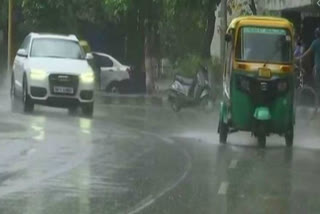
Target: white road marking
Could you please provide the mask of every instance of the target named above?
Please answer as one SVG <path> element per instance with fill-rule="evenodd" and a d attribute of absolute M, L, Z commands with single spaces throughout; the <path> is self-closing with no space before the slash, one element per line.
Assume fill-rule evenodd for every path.
<path fill-rule="evenodd" d="M 218 191 L 218 195 L 226 195 L 228 190 L 229 184 L 228 182 L 222 182 Z"/>
<path fill-rule="evenodd" d="M 87 134 L 89 135 L 90 133 L 90 131 L 88 130 L 82 130 L 82 133 Z"/>
<path fill-rule="evenodd" d="M 229 169 L 235 169 L 237 166 L 238 162 L 239 161 L 234 159 L 230 162 Z"/>
<path fill-rule="evenodd" d="M 160 192 L 154 195 L 150 195 L 139 203 L 138 205 L 131 210 L 126 212 L 126 213 L 131 214 L 135 214 L 140 213 L 140 212 L 154 203 L 160 198 L 175 188 L 184 180 L 191 170 L 192 166 L 191 159 L 190 155 L 184 150 L 182 150 L 183 154 L 186 158 L 187 159 L 187 163 L 185 167 L 184 172 L 178 179 L 177 181 L 171 184 L 164 189 Z M 160 136 L 160 135 L 150 132 L 133 129 L 141 133 L 148 135 L 153 136 L 161 140 L 165 143 L 170 144 L 174 143 L 174 141 L 169 138 Z"/>

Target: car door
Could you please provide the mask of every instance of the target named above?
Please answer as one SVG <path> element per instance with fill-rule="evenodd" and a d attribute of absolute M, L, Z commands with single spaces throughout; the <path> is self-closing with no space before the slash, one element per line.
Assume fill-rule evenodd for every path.
<path fill-rule="evenodd" d="M 119 69 L 116 65 L 111 58 L 106 55 L 94 54 L 96 55 L 94 55 L 97 66 L 100 68 L 100 86 L 102 90 L 105 90 L 111 82 L 115 81 L 119 81 L 117 75 Z"/>
<path fill-rule="evenodd" d="M 28 58 L 28 56 L 24 56 L 17 54 L 15 58 L 13 66 L 13 70 L 15 78 L 15 83 L 16 87 L 18 90 L 22 90 L 23 73 L 25 72 L 25 63 L 27 62 Z M 27 36 L 23 42 L 20 48 L 25 50 L 28 55 L 29 52 L 30 43 L 31 39 L 31 36 Z"/>

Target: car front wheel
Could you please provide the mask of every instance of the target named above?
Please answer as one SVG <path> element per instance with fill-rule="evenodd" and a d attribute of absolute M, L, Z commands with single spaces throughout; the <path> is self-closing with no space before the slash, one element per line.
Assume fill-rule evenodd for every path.
<path fill-rule="evenodd" d="M 22 95 L 23 101 L 23 108 L 25 113 L 29 113 L 33 112 L 34 108 L 34 104 L 28 93 L 28 84 L 26 78 L 24 78 L 23 83 L 23 97 Z"/>
<path fill-rule="evenodd" d="M 13 100 L 14 99 L 16 95 L 15 83 L 15 79 L 13 74 L 12 73 L 11 79 L 11 83 L 10 96 Z"/>

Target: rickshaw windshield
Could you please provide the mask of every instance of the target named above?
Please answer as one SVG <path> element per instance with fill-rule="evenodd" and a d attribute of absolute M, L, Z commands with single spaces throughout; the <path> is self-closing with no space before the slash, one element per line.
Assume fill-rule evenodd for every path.
<path fill-rule="evenodd" d="M 291 36 L 288 30 L 279 28 L 259 27 L 242 27 L 238 35 L 238 40 L 236 50 L 236 56 L 237 60 L 244 61 L 262 62 L 275 63 L 290 63 L 292 60 L 292 49 Z"/>

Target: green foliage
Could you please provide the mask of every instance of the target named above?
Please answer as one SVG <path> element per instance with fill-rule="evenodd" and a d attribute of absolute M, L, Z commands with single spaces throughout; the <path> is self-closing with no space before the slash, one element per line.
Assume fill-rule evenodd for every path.
<path fill-rule="evenodd" d="M 122 14 L 123 15 L 129 11 L 129 9 L 132 9 L 133 4 L 131 0 L 105 0 L 105 3 L 107 10 L 111 16 L 119 18 Z"/>
<path fill-rule="evenodd" d="M 197 55 L 188 55 L 178 60 L 175 66 L 175 70 L 177 74 L 187 77 L 194 77 L 198 69 L 200 64 L 202 64 L 203 60 Z"/>
<path fill-rule="evenodd" d="M 99 23 L 99 20 L 103 19 L 104 15 L 104 5 L 102 0 L 45 0 L 47 1 L 39 0 L 23 0 L 21 5 L 24 16 L 26 20 L 26 25 L 30 28 L 36 29 L 38 31 L 52 31 L 64 33 L 76 33 L 78 30 L 78 26 L 79 22 L 84 21 L 94 23 Z"/>
<path fill-rule="evenodd" d="M 183 67 L 190 67 L 182 70 L 193 70 L 188 64 L 197 64 L 202 51 L 208 25 L 208 14 L 215 12 L 215 6 L 221 0 L 15 0 L 16 6 L 21 8 L 25 21 L 16 26 L 16 34 L 22 37 L 27 33 L 32 31 L 80 34 L 81 23 L 91 23 L 97 25 L 102 25 L 109 21 L 114 21 L 117 25 L 117 29 L 127 36 L 127 56 L 137 64 L 143 64 L 145 36 L 151 32 L 156 41 L 152 41 L 158 56 L 168 58 L 172 61 L 177 62 Z M 7 14 L 7 0 L 0 1 L 0 25 L 5 26 Z"/>
<path fill-rule="evenodd" d="M 191 78 L 195 77 L 196 73 L 198 70 L 200 65 L 205 66 L 208 70 L 209 73 L 211 73 L 211 80 L 213 85 L 218 87 L 221 85 L 222 81 L 223 71 L 223 67 L 219 58 L 205 59 L 198 55 L 194 55 L 190 54 L 182 58 L 177 61 L 174 67 L 175 73 L 183 76 Z"/>
<path fill-rule="evenodd" d="M 160 30 L 161 34 L 162 48 L 162 52 L 165 56 L 170 58 L 172 60 L 179 60 L 180 57 L 183 57 L 189 54 L 197 55 L 201 55 L 203 48 L 206 35 L 206 31 L 208 27 L 208 15 L 215 13 L 216 6 L 221 0 L 199 0 L 195 1 L 189 0 L 165 0 L 165 8 Z"/>
<path fill-rule="evenodd" d="M 7 14 L 8 8 L 8 3 L 9 2 L 5 1 L 2 0 L 0 3 L 0 26 L 5 26 L 7 21 L 7 16 L 8 12 Z"/>

